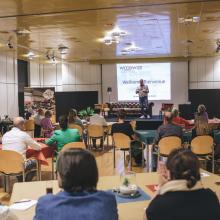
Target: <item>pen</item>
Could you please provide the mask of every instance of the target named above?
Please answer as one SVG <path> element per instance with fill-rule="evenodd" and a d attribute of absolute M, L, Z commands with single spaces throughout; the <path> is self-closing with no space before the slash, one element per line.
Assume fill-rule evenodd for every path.
<path fill-rule="evenodd" d="M 20 201 L 14 202 L 14 204 L 21 203 L 30 202 L 32 200 L 24 200 Z"/>

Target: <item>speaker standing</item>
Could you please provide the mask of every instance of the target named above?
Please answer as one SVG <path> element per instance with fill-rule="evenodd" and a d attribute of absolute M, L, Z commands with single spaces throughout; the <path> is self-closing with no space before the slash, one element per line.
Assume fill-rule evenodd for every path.
<path fill-rule="evenodd" d="M 140 79 L 140 84 L 136 90 L 136 94 L 140 95 L 139 96 L 139 101 L 141 109 L 141 117 L 139 118 L 145 118 L 147 115 L 146 116 L 145 112 L 148 107 L 148 95 L 149 91 L 148 86 L 144 84 L 144 80 L 142 79 Z"/>

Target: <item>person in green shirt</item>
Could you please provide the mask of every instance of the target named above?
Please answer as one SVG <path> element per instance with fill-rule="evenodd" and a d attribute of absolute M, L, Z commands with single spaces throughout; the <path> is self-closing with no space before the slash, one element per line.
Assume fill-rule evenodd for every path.
<path fill-rule="evenodd" d="M 68 126 L 68 118 L 65 116 L 61 116 L 59 119 L 59 124 L 61 128 L 61 130 L 55 130 L 52 136 L 52 137 L 45 141 L 45 142 L 47 145 L 51 145 L 54 143 L 58 144 L 57 145 L 57 149 L 59 153 L 60 151 L 64 145 L 71 142 L 75 142 L 80 141 L 80 136 L 77 129 L 69 129 Z"/>

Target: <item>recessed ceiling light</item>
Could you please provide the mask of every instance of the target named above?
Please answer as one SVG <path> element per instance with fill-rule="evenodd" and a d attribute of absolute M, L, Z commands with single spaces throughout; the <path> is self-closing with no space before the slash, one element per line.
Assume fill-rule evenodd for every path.
<path fill-rule="evenodd" d="M 186 23 L 187 24 L 192 23 L 196 23 L 200 22 L 200 17 L 198 16 L 191 16 L 193 17 L 189 16 L 188 17 L 184 17 L 186 18 L 182 17 L 178 18 L 178 23 L 182 23 L 185 24 Z"/>
<path fill-rule="evenodd" d="M 15 31 L 18 35 L 24 35 L 29 34 L 32 32 L 26 29 L 20 29 Z"/>

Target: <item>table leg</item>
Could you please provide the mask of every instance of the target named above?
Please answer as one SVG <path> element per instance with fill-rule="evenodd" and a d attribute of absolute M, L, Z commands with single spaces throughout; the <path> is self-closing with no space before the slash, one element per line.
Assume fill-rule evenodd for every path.
<path fill-rule="evenodd" d="M 153 171 L 152 162 L 152 155 L 153 145 L 148 145 L 148 164 L 149 170 L 147 171 L 152 172 Z"/>
<path fill-rule="evenodd" d="M 38 165 L 38 173 L 39 181 L 41 181 L 41 164 L 39 160 L 37 161 Z"/>

